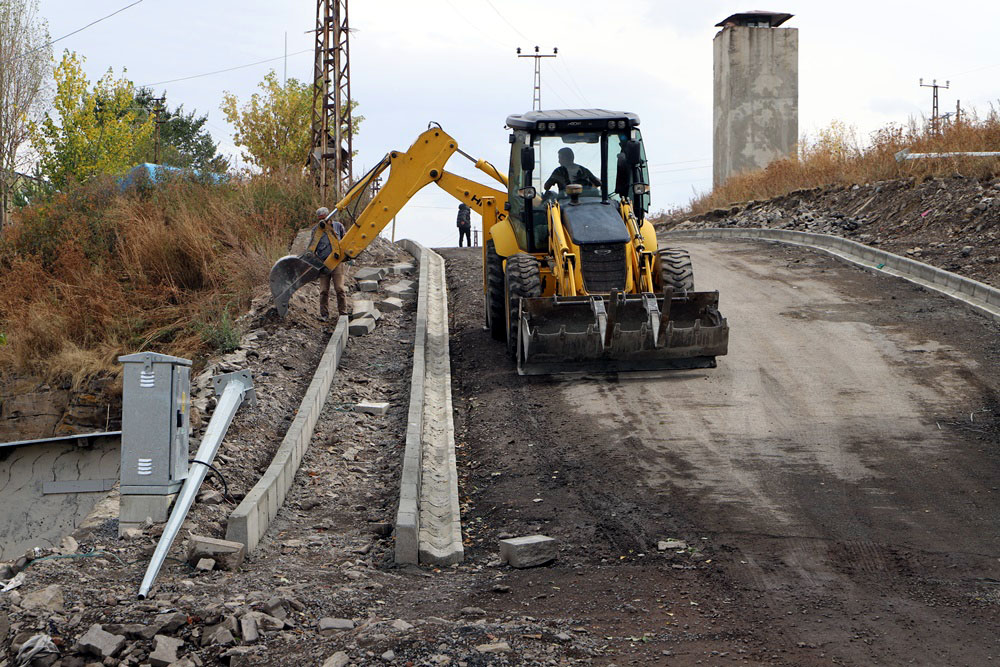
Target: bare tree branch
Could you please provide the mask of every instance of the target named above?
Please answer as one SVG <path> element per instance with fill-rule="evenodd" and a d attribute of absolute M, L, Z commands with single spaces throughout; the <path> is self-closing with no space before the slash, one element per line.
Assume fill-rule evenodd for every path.
<path fill-rule="evenodd" d="M 32 160 L 27 144 L 30 134 L 30 123 L 38 118 L 45 103 L 47 87 L 46 83 L 50 75 L 51 50 L 46 22 L 38 15 L 38 0 L 4 0 L 0 5 L 0 228 L 7 223 L 8 202 L 18 179 L 18 171 L 25 170 Z"/>

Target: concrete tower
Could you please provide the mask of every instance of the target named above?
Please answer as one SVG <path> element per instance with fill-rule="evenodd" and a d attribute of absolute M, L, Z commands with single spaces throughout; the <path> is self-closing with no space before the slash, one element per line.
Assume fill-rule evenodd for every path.
<path fill-rule="evenodd" d="M 798 29 L 778 27 L 790 18 L 792 14 L 761 11 L 751 11 L 733 15 L 716 25 L 722 28 L 714 37 L 714 100 L 713 183 L 717 186 L 736 173 L 764 167 L 775 159 L 794 153 L 798 132 Z"/>

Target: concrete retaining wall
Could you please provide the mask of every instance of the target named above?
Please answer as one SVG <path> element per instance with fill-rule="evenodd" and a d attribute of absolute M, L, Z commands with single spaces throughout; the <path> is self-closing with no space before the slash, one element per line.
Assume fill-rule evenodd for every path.
<path fill-rule="evenodd" d="M 975 310 L 995 320 L 1000 321 L 1000 290 L 985 284 L 933 266 L 836 236 L 787 230 L 736 228 L 709 228 L 693 230 L 674 230 L 660 233 L 669 238 L 745 239 L 779 242 L 794 245 L 809 247 L 846 260 L 866 268 L 896 276 L 964 302 Z"/>
<path fill-rule="evenodd" d="M 397 563 L 420 563 L 447 564 L 459 562 L 464 558 L 458 497 L 451 390 L 447 289 L 443 257 L 408 239 L 398 243 L 419 261 L 418 303 L 408 421 L 400 486 L 400 500 L 395 527 L 395 559 Z"/>
<path fill-rule="evenodd" d="M 270 465 L 262 477 L 228 518 L 226 539 L 245 544 L 248 553 L 253 551 L 259 543 L 284 500 L 303 456 L 310 443 L 315 426 L 324 406 L 332 381 L 348 338 L 348 317 L 340 317 L 301 403 L 300 407 Z"/>

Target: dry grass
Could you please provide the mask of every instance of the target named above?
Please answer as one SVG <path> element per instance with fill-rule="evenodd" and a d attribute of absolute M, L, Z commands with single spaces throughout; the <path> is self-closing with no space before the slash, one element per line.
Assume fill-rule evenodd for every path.
<path fill-rule="evenodd" d="M 7 337 L 0 349 L 2 369 L 80 385 L 83 380 L 100 374 L 118 374 L 117 355 L 146 349 L 198 359 L 211 352 L 231 346 L 238 337 L 233 321 L 247 309 L 253 290 L 265 283 L 272 262 L 285 253 L 292 233 L 310 220 L 317 205 L 312 184 L 297 175 L 269 176 L 225 184 L 205 184 L 182 180 L 137 192 L 121 193 L 112 181 L 97 181 L 56 196 L 51 201 L 22 210 L 0 237 L 0 331 Z"/>
<path fill-rule="evenodd" d="M 971 178 L 990 178 L 1000 174 L 1000 159 L 956 158 L 896 162 L 894 155 L 907 147 L 913 152 L 1000 151 L 1000 115 L 994 107 L 984 119 L 967 113 L 960 122 L 944 124 L 939 134 L 922 128 L 912 121 L 908 126 L 890 125 L 872 134 L 867 144 L 862 145 L 854 131 L 841 123 L 835 122 L 815 138 L 804 138 L 799 148 L 799 157 L 775 161 L 767 168 L 735 175 L 711 192 L 692 201 L 690 205 L 691 213 L 696 214 L 746 201 L 768 199 L 797 190 L 836 184 L 849 185 L 911 176 L 921 179 L 934 176 L 958 173 Z"/>

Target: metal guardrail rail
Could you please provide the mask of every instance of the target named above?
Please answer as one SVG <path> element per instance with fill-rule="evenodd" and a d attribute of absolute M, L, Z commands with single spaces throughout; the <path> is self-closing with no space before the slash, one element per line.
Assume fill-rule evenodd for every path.
<path fill-rule="evenodd" d="M 87 446 L 90 439 L 105 437 L 121 437 L 121 431 L 109 431 L 107 432 L 93 432 L 52 437 L 28 440 L 23 440 L 7 442 L 0 442 L 0 449 L 11 447 L 27 446 L 41 444 L 77 441 L 85 441 L 80 446 Z"/>

